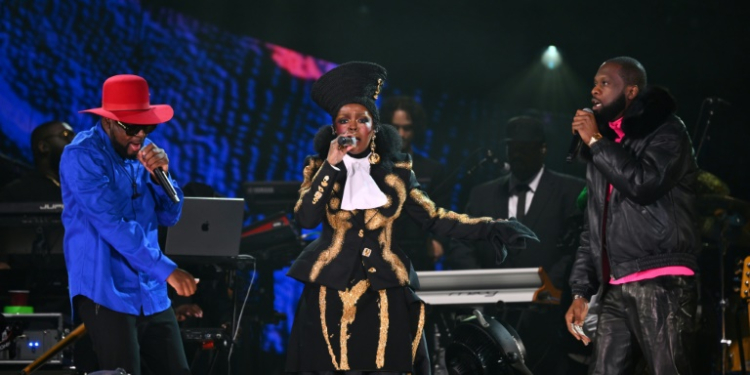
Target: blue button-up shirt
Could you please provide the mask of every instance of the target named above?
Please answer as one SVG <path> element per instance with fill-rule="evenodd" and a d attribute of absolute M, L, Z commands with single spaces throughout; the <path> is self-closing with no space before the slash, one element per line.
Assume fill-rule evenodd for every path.
<path fill-rule="evenodd" d="M 70 145 L 65 147 L 60 164 L 60 179 L 64 208 L 61 219 L 65 228 L 64 251 L 69 278 L 70 299 L 81 294 L 97 303 L 115 311 L 136 315 L 150 315 L 166 310 L 171 304 L 167 294 L 166 280 L 177 265 L 162 253 L 157 242 L 157 225 L 172 226 L 178 221 L 182 207 L 182 190 L 173 182 L 181 203 L 173 203 L 160 186 L 152 181 L 149 173 L 139 161 L 126 159 L 117 154 L 108 136 L 101 126 L 97 125 L 89 130 L 79 133 Z M 147 139 L 142 147 L 152 142 Z"/>

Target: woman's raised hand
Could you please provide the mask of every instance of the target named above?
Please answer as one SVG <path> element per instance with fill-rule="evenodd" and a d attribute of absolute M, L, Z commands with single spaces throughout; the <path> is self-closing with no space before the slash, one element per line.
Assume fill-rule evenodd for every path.
<path fill-rule="evenodd" d="M 328 163 L 333 166 L 339 163 L 343 160 L 344 155 L 352 149 L 354 148 L 354 145 L 350 145 L 346 146 L 339 145 L 338 141 L 339 137 L 336 137 L 331 141 L 327 158 Z"/>

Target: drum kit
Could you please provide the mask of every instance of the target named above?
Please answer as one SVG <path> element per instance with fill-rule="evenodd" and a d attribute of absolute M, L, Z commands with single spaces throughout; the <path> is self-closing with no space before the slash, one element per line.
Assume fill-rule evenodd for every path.
<path fill-rule="evenodd" d="M 748 334 L 748 311 L 746 303 L 750 298 L 750 202 L 730 196 L 728 187 L 719 179 L 705 170 L 699 173 L 696 201 L 696 211 L 703 244 L 701 258 L 703 293 L 704 300 L 702 313 L 706 315 L 714 306 L 717 312 L 718 324 L 710 324 L 711 319 L 701 319 L 704 326 L 700 330 L 716 332 L 718 326 L 720 334 L 718 350 L 713 359 L 716 369 L 723 374 L 729 372 L 747 374 L 747 369 L 750 365 L 750 334 Z M 737 264 L 737 269 L 731 274 L 725 270 L 733 264 Z M 734 293 L 727 293 L 727 284 L 732 284 Z M 713 267 L 718 264 L 718 272 L 711 272 Z M 716 299 L 715 306 L 705 302 Z"/>

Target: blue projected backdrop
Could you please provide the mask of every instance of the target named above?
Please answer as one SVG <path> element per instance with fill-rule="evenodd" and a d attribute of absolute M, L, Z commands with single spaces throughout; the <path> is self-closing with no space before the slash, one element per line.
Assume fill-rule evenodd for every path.
<path fill-rule="evenodd" d="M 34 126 L 51 119 L 67 120 L 77 131 L 93 126 L 97 119 L 92 115 L 76 114 L 79 110 L 101 106 L 101 84 L 109 76 L 124 73 L 139 74 L 149 81 L 153 103 L 171 104 L 175 110 L 175 118 L 150 136 L 153 141 L 166 149 L 172 161 L 170 168 L 181 181 L 196 180 L 210 185 L 224 195 L 235 196 L 244 180 L 301 179 L 301 166 L 305 156 L 311 153 L 310 139 L 317 126 L 330 122 L 329 117 L 312 103 L 308 94 L 311 83 L 334 65 L 280 47 L 223 32 L 214 26 L 200 24 L 170 11 L 142 9 L 136 2 L 77 2 L 21 1 L 3 5 L 14 9 L 10 12 L 4 11 L 0 32 L 5 53 L 0 59 L 2 102 L 0 106 L 0 122 L 4 134 L 11 143 L 26 145 Z M 21 147 L 23 159 L 32 159 L 29 147 Z"/>
<path fill-rule="evenodd" d="M 97 117 L 77 111 L 100 106 L 102 82 L 111 75 L 130 73 L 144 76 L 150 84 L 152 104 L 171 104 L 176 112 L 174 118 L 148 137 L 166 150 L 170 158 L 170 170 L 182 185 L 192 181 L 208 184 L 223 196 L 242 196 L 241 186 L 244 181 L 301 180 L 303 159 L 312 152 L 312 137 L 320 126 L 330 123 L 330 117 L 311 101 L 309 94 L 312 83 L 335 64 L 245 36 L 232 34 L 214 25 L 202 23 L 168 9 L 146 7 L 135 1 L 70 1 L 4 0 L 0 6 L 0 113 L 0 153 L 31 165 L 30 134 L 35 126 L 49 120 L 64 120 L 80 132 L 97 124 Z M 387 84 L 383 95 L 407 94 L 415 96 L 429 108 L 431 129 L 442 129 L 441 138 L 429 129 L 418 151 L 449 165 L 449 160 L 464 160 L 476 147 L 492 145 L 499 137 L 498 119 L 503 114 L 493 107 L 475 99 L 455 98 L 443 93 L 424 94 L 419 90 L 400 90 Z M 282 353 L 302 285 L 284 276 L 284 269 L 276 273 L 275 309 L 289 317 L 278 325 L 266 327 L 266 350 Z M 469 124 L 485 124 L 481 131 L 471 131 Z"/>

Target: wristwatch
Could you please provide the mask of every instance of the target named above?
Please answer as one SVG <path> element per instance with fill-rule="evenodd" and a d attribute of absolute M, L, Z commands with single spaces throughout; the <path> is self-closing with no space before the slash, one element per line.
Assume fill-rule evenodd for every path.
<path fill-rule="evenodd" d="M 593 146 L 592 145 L 603 137 L 602 134 L 601 134 L 597 132 L 597 133 L 592 134 L 591 138 L 588 144 L 589 147 Z"/>
<path fill-rule="evenodd" d="M 575 300 L 579 299 L 583 299 L 587 301 L 588 303 L 588 298 L 587 300 L 584 296 L 580 295 L 574 295 L 573 298 Z"/>

